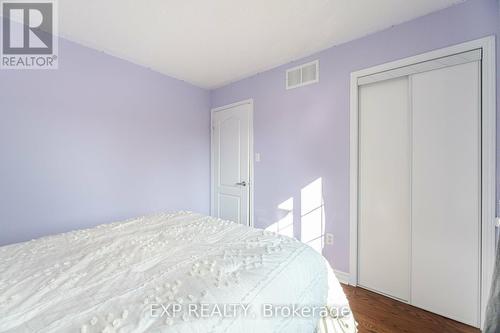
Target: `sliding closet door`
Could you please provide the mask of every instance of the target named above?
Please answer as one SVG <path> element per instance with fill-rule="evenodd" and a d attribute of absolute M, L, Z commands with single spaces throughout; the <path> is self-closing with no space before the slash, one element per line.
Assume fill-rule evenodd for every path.
<path fill-rule="evenodd" d="M 419 307 L 473 325 L 478 325 L 479 273 L 480 207 L 480 66 L 478 61 L 411 75 L 413 128 L 412 237 L 412 274 L 411 303 Z"/>
<path fill-rule="evenodd" d="M 361 86 L 359 90 L 359 200 L 358 253 L 358 283 L 362 286 L 407 301 L 409 297 L 410 200 L 410 128 L 408 76 Z"/>

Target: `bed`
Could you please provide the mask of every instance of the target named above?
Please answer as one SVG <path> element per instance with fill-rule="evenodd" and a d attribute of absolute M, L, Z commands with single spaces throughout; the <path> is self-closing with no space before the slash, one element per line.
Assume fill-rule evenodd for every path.
<path fill-rule="evenodd" d="M 326 260 L 309 247 L 294 239 L 257 229 L 190 212 L 159 214 L 41 238 L 27 242 L 0 247 L 0 332 L 263 332 L 356 332 L 356 326 L 343 291 Z"/>

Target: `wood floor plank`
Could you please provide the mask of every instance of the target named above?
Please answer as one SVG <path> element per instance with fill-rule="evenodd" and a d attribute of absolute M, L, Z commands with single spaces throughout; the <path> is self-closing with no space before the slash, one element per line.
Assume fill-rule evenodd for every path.
<path fill-rule="evenodd" d="M 479 333 L 480 331 L 475 328 L 412 306 L 364 289 L 357 287 L 342 285 L 345 293 L 348 299 L 358 325 L 359 333 Z"/>

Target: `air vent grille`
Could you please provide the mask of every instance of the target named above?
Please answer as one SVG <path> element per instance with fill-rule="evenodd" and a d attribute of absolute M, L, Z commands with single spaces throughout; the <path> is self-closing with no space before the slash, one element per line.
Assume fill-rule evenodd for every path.
<path fill-rule="evenodd" d="M 307 85 L 313 83 L 319 82 L 319 61 L 317 60 L 286 70 L 286 89 L 290 89 L 299 87 Z"/>

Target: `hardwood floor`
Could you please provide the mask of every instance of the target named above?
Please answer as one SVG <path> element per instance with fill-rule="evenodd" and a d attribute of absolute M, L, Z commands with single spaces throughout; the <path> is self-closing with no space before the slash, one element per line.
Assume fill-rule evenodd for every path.
<path fill-rule="evenodd" d="M 480 333 L 478 329 L 469 326 L 426 311 L 361 288 L 344 285 L 342 285 L 345 293 L 348 299 L 358 325 L 359 333 L 449 333 Z"/>

